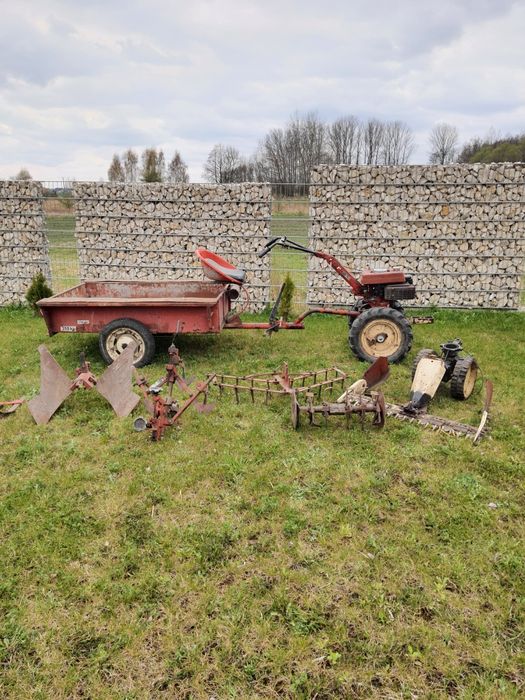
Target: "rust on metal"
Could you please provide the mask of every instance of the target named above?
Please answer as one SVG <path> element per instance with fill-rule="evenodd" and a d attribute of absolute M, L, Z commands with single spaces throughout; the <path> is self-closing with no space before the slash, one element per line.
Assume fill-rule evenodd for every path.
<path fill-rule="evenodd" d="M 0 401 L 0 418 L 2 418 L 12 414 L 24 403 L 24 399 L 16 399 L 18 400 L 6 401 Z"/>
<path fill-rule="evenodd" d="M 207 402 L 209 385 L 215 380 L 215 374 L 208 375 L 207 380 L 197 383 L 192 393 L 190 388 L 191 380 L 186 380 L 182 375 L 184 368 L 184 363 L 176 346 L 172 343 L 168 349 L 169 362 L 165 366 L 165 376 L 150 385 L 144 377 L 133 367 L 136 383 L 143 395 L 144 404 L 150 416 L 149 420 L 139 416 L 134 422 L 134 427 L 136 431 L 151 429 L 151 439 L 158 442 L 167 428 L 176 424 L 184 412 L 193 404 L 199 396 L 203 395 L 203 402 L 195 406 L 197 411 L 201 413 L 208 413 L 213 409 L 213 405 Z M 176 385 L 188 397 L 180 404 L 173 395 L 173 390 Z M 167 396 L 162 396 L 161 391 L 166 385 L 168 392 Z"/>
<path fill-rule="evenodd" d="M 306 404 L 299 404 L 295 391 L 291 396 L 292 408 L 292 424 L 295 430 L 299 428 L 301 414 L 305 414 L 310 425 L 319 426 L 320 424 L 315 421 L 315 416 L 319 415 L 326 420 L 331 416 L 344 416 L 346 428 L 350 428 L 352 416 L 357 416 L 362 426 L 364 426 L 366 414 L 372 414 L 372 425 L 379 428 L 383 427 L 385 423 L 385 402 L 382 392 L 372 392 L 368 395 L 364 394 L 355 394 L 351 392 L 345 392 L 343 401 L 331 403 L 325 402 L 317 405 L 311 392 L 306 393 Z"/>
<path fill-rule="evenodd" d="M 34 419 L 37 424 L 46 424 L 64 401 L 72 392 L 78 389 L 96 389 L 111 405 L 117 415 L 123 417 L 129 415 L 140 399 L 132 390 L 131 382 L 135 345 L 133 341 L 112 365 L 107 368 L 99 379 L 92 373 L 90 364 L 86 359 L 83 352 L 80 356 L 80 363 L 75 372 L 75 377 L 72 381 L 43 344 L 39 347 L 41 370 L 40 393 L 28 402 L 28 407 Z"/>
<path fill-rule="evenodd" d="M 28 402 L 28 407 L 31 414 L 37 424 L 46 424 L 71 392 L 71 380 L 49 352 L 45 345 L 40 345 L 38 349 L 40 356 L 41 379 L 40 386 L 40 393 Z"/>
<path fill-rule="evenodd" d="M 136 344 L 133 340 L 110 366 L 106 369 L 102 375 L 96 382 L 96 389 L 110 404 L 118 417 L 125 417 L 129 415 L 140 401 L 140 397 L 132 391 L 132 374 L 134 358 L 134 353 Z"/>

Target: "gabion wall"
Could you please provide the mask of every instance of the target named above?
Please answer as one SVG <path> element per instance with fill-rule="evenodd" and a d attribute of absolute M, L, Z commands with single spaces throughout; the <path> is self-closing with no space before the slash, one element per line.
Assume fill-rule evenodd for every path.
<path fill-rule="evenodd" d="M 222 185 L 200 184 L 143 184 L 137 185 L 84 183 L 75 185 L 76 213 L 76 235 L 79 252 L 80 275 L 82 279 L 203 279 L 203 273 L 193 250 L 203 247 L 218 253 L 234 264 L 246 270 L 250 297 L 250 311 L 260 310 L 268 301 L 270 277 L 269 258 L 258 259 L 257 252 L 270 235 L 271 187 L 261 184 L 234 184 Z"/>
<path fill-rule="evenodd" d="M 318 166 L 312 172 L 310 192 L 310 242 L 314 248 L 333 253 L 352 271 L 359 272 L 367 268 L 397 268 L 413 274 L 418 296 L 410 305 L 425 305 L 514 309 L 519 307 L 525 243 L 525 163 L 437 166 Z M 308 279 L 308 304 L 352 304 L 351 290 L 324 262 L 310 257 Z"/>
<path fill-rule="evenodd" d="M 31 283 L 32 277 L 40 271 L 50 280 L 50 269 L 42 197 L 42 188 L 40 183 L 20 181 L 0 181 L 0 306 L 25 301 L 25 294 Z"/>

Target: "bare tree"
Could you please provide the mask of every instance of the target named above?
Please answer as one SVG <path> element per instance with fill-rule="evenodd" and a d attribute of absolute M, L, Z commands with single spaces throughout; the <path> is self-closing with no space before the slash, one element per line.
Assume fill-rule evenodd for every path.
<path fill-rule="evenodd" d="M 125 176 L 125 181 L 128 183 L 133 183 L 137 182 L 138 178 L 138 156 L 132 149 L 128 149 L 123 155 L 121 160 L 123 165 Z"/>
<path fill-rule="evenodd" d="M 445 123 L 438 123 L 433 128 L 429 138 L 431 149 L 429 156 L 430 163 L 435 164 L 448 164 L 454 162 L 456 157 L 458 145 L 458 132 L 456 127 Z"/>
<path fill-rule="evenodd" d="M 12 180 L 17 181 L 31 181 L 32 177 L 27 168 L 21 168 L 19 172 L 14 176 L 10 179 Z"/>
<path fill-rule="evenodd" d="M 361 126 L 361 137 L 363 152 L 363 162 L 367 165 L 375 165 L 379 163 L 384 133 L 384 124 L 377 119 L 373 118 L 368 120 Z"/>
<path fill-rule="evenodd" d="M 315 112 L 311 112 L 301 117 L 297 115 L 293 118 L 288 127 L 293 136 L 293 140 L 297 145 L 298 162 L 297 167 L 300 182 L 305 183 L 309 183 L 311 168 L 328 159 L 325 148 L 326 136 L 326 127 Z"/>
<path fill-rule="evenodd" d="M 113 158 L 107 173 L 108 178 L 109 182 L 125 182 L 125 175 L 120 158 L 119 158 L 118 154 L 114 154 Z"/>
<path fill-rule="evenodd" d="M 383 136 L 380 150 L 381 154 L 380 161 L 386 165 L 398 165 L 407 164 L 414 149 L 414 143 L 412 131 L 404 122 L 398 121 L 390 121 L 383 124 Z"/>
<path fill-rule="evenodd" d="M 157 151 L 155 148 L 149 148 L 144 150 L 141 160 L 142 164 L 141 173 L 141 178 L 143 182 L 162 182 L 165 178 L 165 162 L 164 155 L 162 150 Z"/>
<path fill-rule="evenodd" d="M 174 155 L 168 166 L 168 180 L 173 183 L 185 183 L 189 182 L 189 178 L 187 166 L 183 160 L 179 152 L 175 151 Z"/>
<path fill-rule="evenodd" d="M 242 163 L 242 159 L 238 150 L 231 146 L 227 146 L 220 144 L 216 144 L 209 153 L 208 157 L 203 169 L 203 175 L 208 182 L 219 184 L 235 181 L 231 179 L 234 175 L 237 169 Z"/>
<path fill-rule="evenodd" d="M 341 117 L 327 127 L 327 145 L 331 160 L 335 163 L 346 164 L 359 163 L 359 120 L 355 117 L 351 115 L 345 117 Z"/>

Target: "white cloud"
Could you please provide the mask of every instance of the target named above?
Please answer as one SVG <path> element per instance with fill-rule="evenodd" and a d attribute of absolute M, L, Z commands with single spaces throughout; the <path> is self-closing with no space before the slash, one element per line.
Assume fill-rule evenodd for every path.
<path fill-rule="evenodd" d="M 112 154 L 130 146 L 139 149 L 152 145 L 164 147 L 168 157 L 176 147 L 190 165 L 191 177 L 199 179 L 207 153 L 216 142 L 234 145 L 249 155 L 269 128 L 283 124 L 293 111 L 316 110 L 326 120 L 349 113 L 405 120 L 416 131 L 418 161 L 426 159 L 428 134 L 434 122 L 447 121 L 458 126 L 462 140 L 485 135 L 491 126 L 502 133 L 523 131 L 525 103 L 525 71 L 523 57 L 524 3 L 507 0 L 402 0 L 393 4 L 390 0 L 336 0 L 320 5 L 312 0 L 297 1 L 285 0 L 149 0 L 93 0 L 86 2 L 20 0 L 4 8 L 0 30 L 0 177 L 8 177 L 24 165 L 38 178 L 73 176 L 84 180 L 104 177 Z"/>

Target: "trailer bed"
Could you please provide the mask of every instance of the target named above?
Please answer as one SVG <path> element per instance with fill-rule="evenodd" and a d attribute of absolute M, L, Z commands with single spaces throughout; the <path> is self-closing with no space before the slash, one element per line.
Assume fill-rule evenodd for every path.
<path fill-rule="evenodd" d="M 60 332 L 99 332 L 109 323 L 118 319 L 132 319 L 146 326 L 153 334 L 190 333 L 218 333 L 224 325 L 225 317 L 229 310 L 230 302 L 225 285 L 201 280 L 163 280 L 159 281 L 87 281 L 37 303 L 44 318 L 50 335 Z"/>

